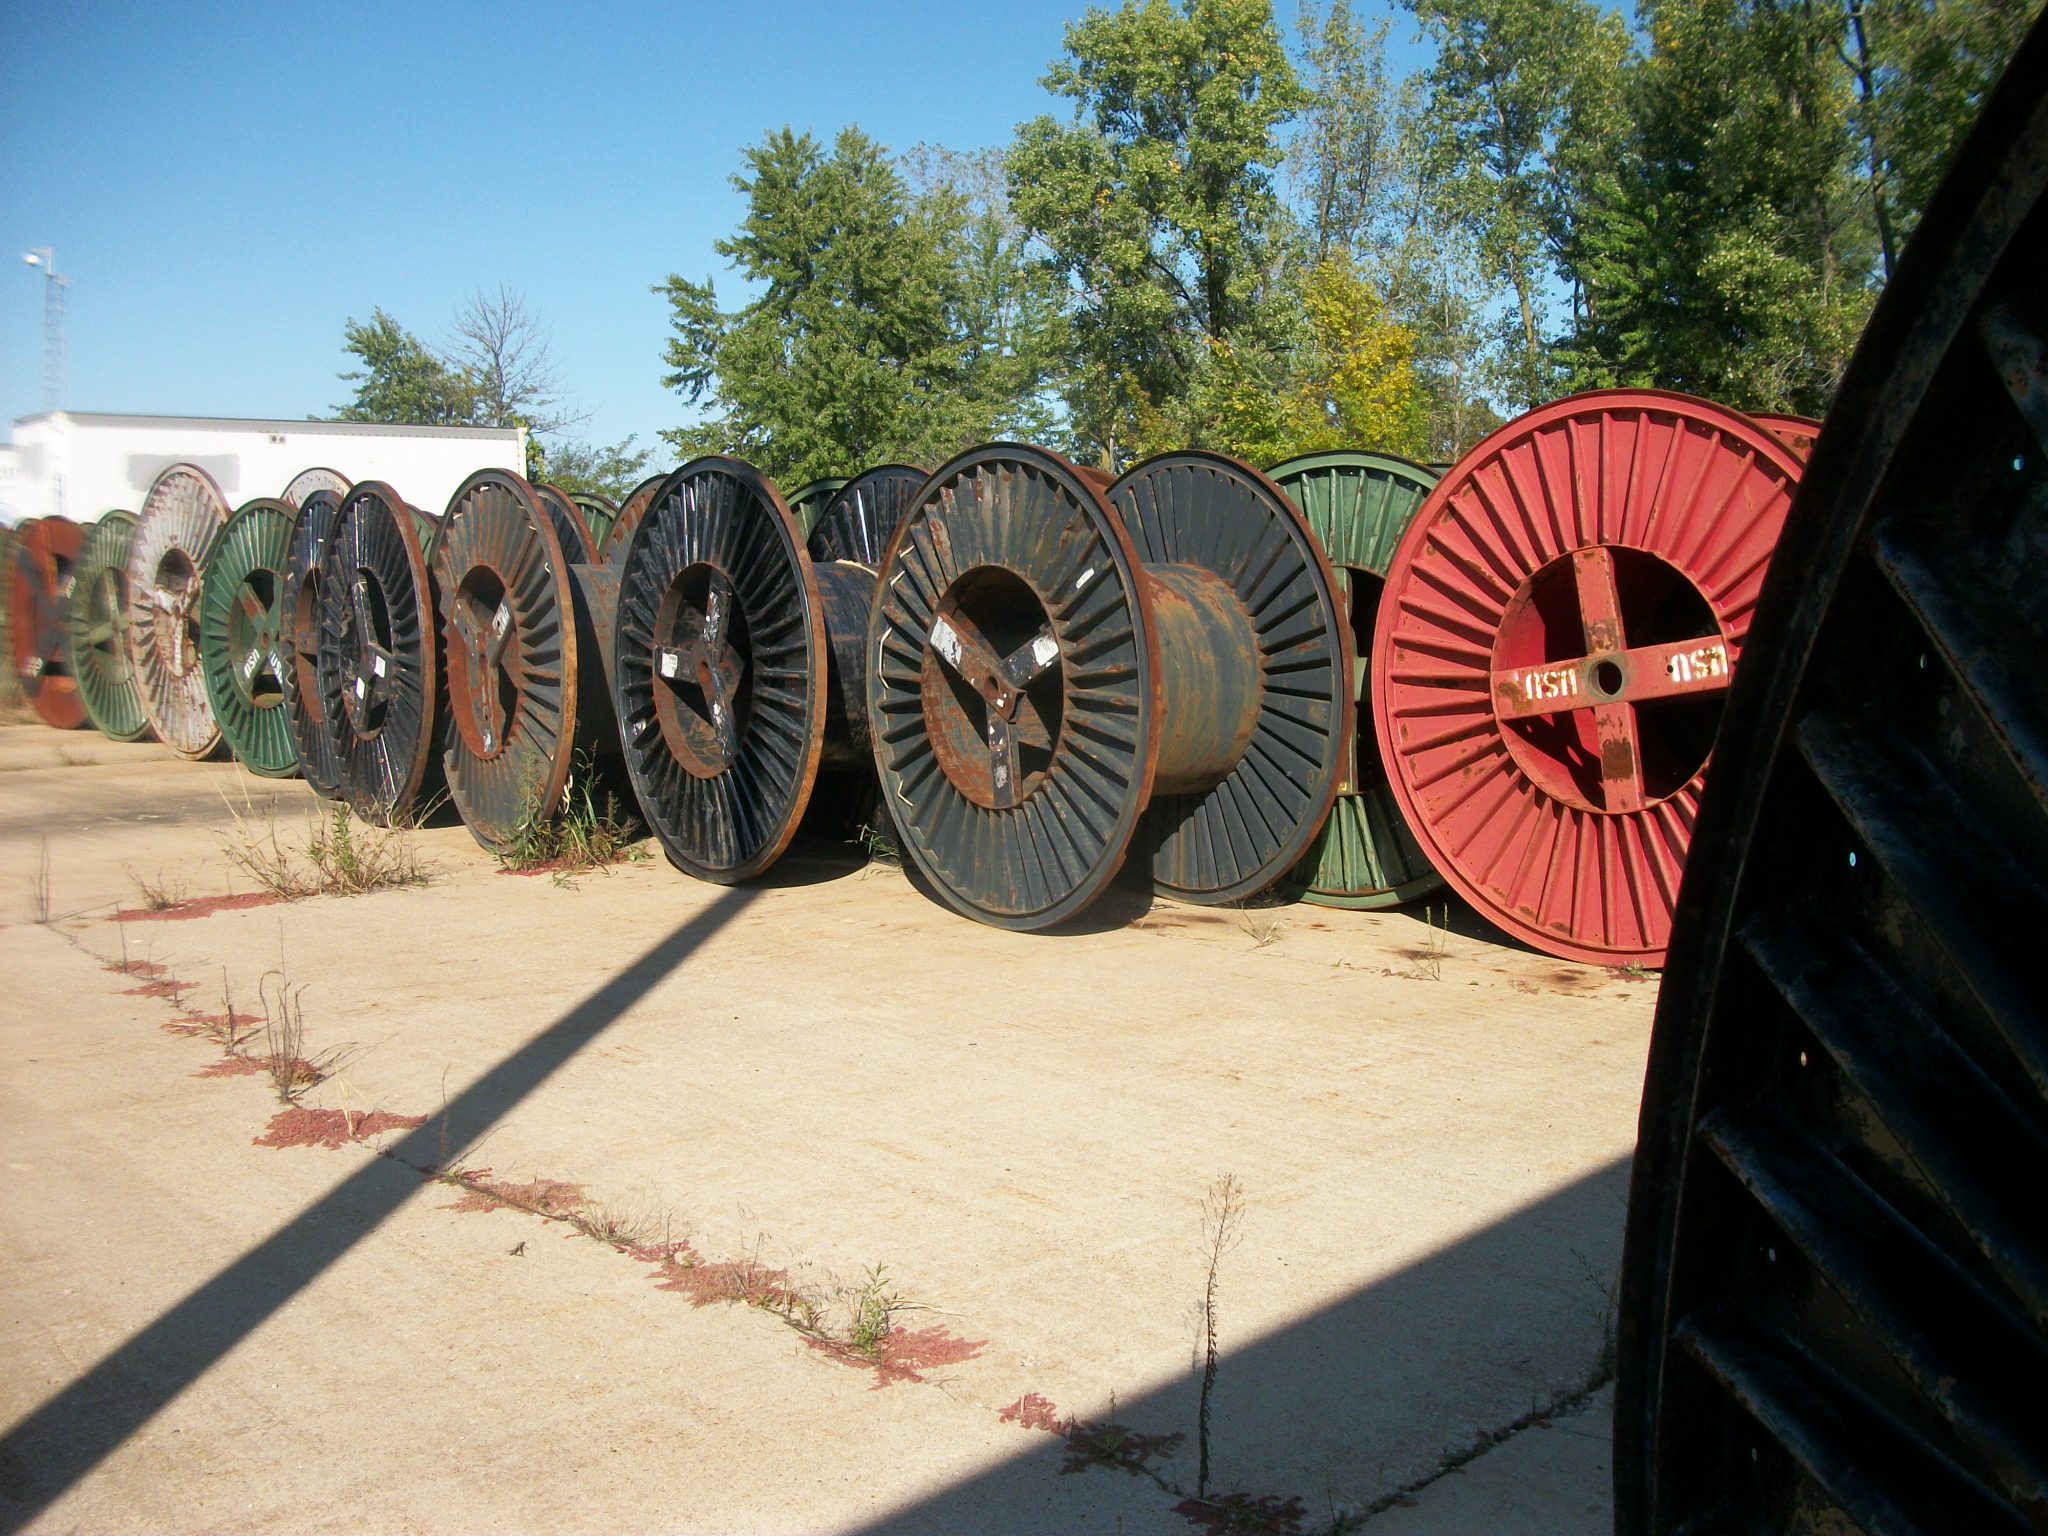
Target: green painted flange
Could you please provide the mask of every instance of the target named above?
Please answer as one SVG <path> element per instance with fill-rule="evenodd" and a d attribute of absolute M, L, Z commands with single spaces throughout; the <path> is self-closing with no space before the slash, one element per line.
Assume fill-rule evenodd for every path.
<path fill-rule="evenodd" d="M 786 504 L 798 523 L 804 540 L 808 539 L 818 520 L 836 492 L 850 483 L 850 477 L 823 477 L 805 485 L 786 497 Z"/>
<path fill-rule="evenodd" d="M 297 749 L 285 707 L 283 677 L 288 651 L 282 574 L 296 513 L 287 501 L 261 497 L 236 510 L 216 537 L 202 571 L 199 629 L 201 667 L 214 716 L 233 754 L 252 772 L 265 777 L 287 777 L 299 771 Z"/>
<path fill-rule="evenodd" d="M 137 519 L 134 513 L 115 509 L 104 514 L 88 532 L 74 575 L 66 632 L 67 662 L 91 722 L 110 739 L 135 742 L 151 732 L 129 656 L 126 633 L 129 603 L 127 568 Z"/>
<path fill-rule="evenodd" d="M 1296 502 L 1334 567 L 1340 600 L 1347 606 L 1356 643 L 1354 669 L 1358 722 L 1333 807 L 1323 832 L 1293 872 L 1292 881 L 1304 885 L 1303 899 L 1316 904 L 1357 909 L 1388 908 L 1427 896 L 1444 885 L 1408 829 L 1388 785 L 1373 736 L 1374 715 L 1369 698 L 1370 646 L 1383 578 L 1401 536 L 1439 478 L 1439 472 L 1397 457 L 1358 451 L 1333 451 L 1289 459 L 1267 472 Z"/>
<path fill-rule="evenodd" d="M 571 498 L 582 517 L 597 548 L 602 550 L 609 532 L 619 515 L 619 507 L 608 498 L 594 493 L 575 493 Z"/>

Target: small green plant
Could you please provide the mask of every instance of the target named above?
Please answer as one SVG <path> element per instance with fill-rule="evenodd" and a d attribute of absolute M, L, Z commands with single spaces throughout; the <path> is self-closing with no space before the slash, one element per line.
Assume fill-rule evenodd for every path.
<path fill-rule="evenodd" d="M 166 911 L 177 906 L 186 898 L 186 884 L 177 875 L 167 875 L 160 867 L 154 880 L 146 879 L 130 867 L 128 874 L 137 887 L 146 910 L 154 912 Z"/>
<path fill-rule="evenodd" d="M 580 749 L 573 760 L 559 810 L 547 809 L 537 782 L 531 784 L 523 798 L 519 822 L 509 843 L 495 854 L 501 868 L 515 872 L 551 868 L 554 884 L 565 885 L 591 870 L 603 870 L 613 863 L 642 861 L 648 857 L 638 822 L 624 810 L 616 793 L 606 788 L 599 803 L 593 758 L 588 749 Z"/>
<path fill-rule="evenodd" d="M 355 825 L 347 808 L 337 805 L 309 825 L 302 857 L 287 847 L 273 813 L 247 804 L 240 811 L 229 803 L 234 829 L 221 835 L 225 856 L 270 895 L 288 902 L 322 894 L 351 895 L 387 888 L 426 884 L 431 871 L 413 843 L 409 827 L 374 828 Z"/>
<path fill-rule="evenodd" d="M 868 861 L 888 865 L 898 865 L 901 861 L 901 849 L 888 832 L 871 824 L 864 823 L 857 828 L 851 841 L 860 848 Z"/>
<path fill-rule="evenodd" d="M 1206 1269 L 1205 1287 L 1201 1309 L 1204 1349 L 1204 1361 L 1199 1401 L 1197 1498 L 1207 1497 L 1210 1462 L 1211 1399 L 1220 1362 L 1216 1308 L 1222 1259 L 1241 1241 L 1241 1226 L 1244 1209 L 1244 1191 L 1234 1174 L 1224 1173 L 1213 1182 L 1201 1205 Z"/>
<path fill-rule="evenodd" d="M 855 1352 L 874 1358 L 880 1355 L 894 1324 L 894 1315 L 903 1303 L 890 1287 L 885 1267 L 878 1262 L 864 1272 L 863 1281 L 848 1292 L 848 1323 L 846 1342 Z"/>

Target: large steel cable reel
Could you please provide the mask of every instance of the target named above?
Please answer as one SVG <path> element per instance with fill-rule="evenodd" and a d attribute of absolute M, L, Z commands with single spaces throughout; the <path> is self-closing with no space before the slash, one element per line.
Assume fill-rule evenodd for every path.
<path fill-rule="evenodd" d="M 308 498 L 317 492 L 325 492 L 333 497 L 337 505 L 352 490 L 352 482 L 338 471 L 325 467 L 312 467 L 300 472 L 289 482 L 279 498 L 294 511 L 300 510 Z"/>
<path fill-rule="evenodd" d="M 320 584 L 322 565 L 346 489 L 338 493 L 323 484 L 305 492 L 291 527 L 283 568 L 284 641 L 288 654 L 282 679 L 284 710 L 304 779 L 323 799 L 341 800 L 341 770 L 337 737 L 325 714 L 319 682 Z"/>
<path fill-rule="evenodd" d="M 20 697 L 20 683 L 15 671 L 13 651 L 14 552 L 17 535 L 16 527 L 0 523 L 0 705 L 10 704 Z"/>
<path fill-rule="evenodd" d="M 1376 743 L 1369 692 L 1372 635 L 1386 572 L 1402 535 L 1441 473 L 1392 455 L 1342 449 L 1297 457 L 1267 471 L 1305 516 L 1332 565 L 1338 599 L 1348 616 L 1353 639 L 1355 725 L 1329 819 L 1292 876 L 1307 902 L 1351 909 L 1379 909 L 1420 899 L 1443 887 L 1442 879 L 1415 842 L 1387 781 Z"/>
<path fill-rule="evenodd" d="M 28 520 L 17 527 L 10 560 L 10 669 L 24 695 L 44 723 L 56 729 L 77 729 L 88 723 L 87 710 L 65 657 L 69 610 L 75 565 L 84 543 L 84 532 L 67 517 L 55 516 Z"/>
<path fill-rule="evenodd" d="M 687 463 L 665 482 L 633 532 L 619 573 L 612 676 L 624 760 L 643 816 L 675 865 L 700 878 L 731 884 L 751 877 L 774 863 L 796 832 L 815 782 L 824 736 L 827 668 L 824 611 L 814 570 L 794 519 L 771 480 L 743 461 L 713 456 Z"/>
<path fill-rule="evenodd" d="M 580 754 L 590 771 L 616 756 L 617 734 L 592 616 L 583 616 L 576 576 L 560 540 L 558 519 L 536 487 L 510 471 L 486 470 L 470 477 L 452 496 L 435 548 L 434 569 L 450 721 L 443 758 L 450 795 L 470 832 L 488 849 L 505 849 L 529 821 L 556 816 Z M 587 572 L 590 547 L 576 551 Z"/>
<path fill-rule="evenodd" d="M 1160 455 L 1132 467 L 1106 493 L 1143 565 L 1160 639 L 1165 706 L 1160 762 L 1139 834 L 1157 890 L 1194 903 L 1219 904 L 1257 895 L 1293 868 L 1324 825 L 1355 733 L 1350 637 L 1329 564 L 1305 518 L 1278 486 L 1252 467 L 1219 454 L 1191 450 Z"/>
<path fill-rule="evenodd" d="M 1560 957 L 1604 965 L 1661 965 L 1720 710 L 1803 461 L 1747 416 L 1688 396 L 1625 389 L 1568 397 L 1507 424 L 1479 444 L 1437 485 L 1404 536 L 1389 571 L 1373 640 L 1372 696 L 1382 760 L 1409 827 L 1440 872 L 1480 912 L 1512 935 Z"/>
<path fill-rule="evenodd" d="M 135 741 L 149 734 L 149 725 L 132 668 L 126 638 L 129 604 L 127 569 L 137 518 L 123 509 L 106 512 L 87 534 L 74 572 L 66 638 L 68 665 L 92 724 L 112 740 Z"/>
<path fill-rule="evenodd" d="M 446 715 L 427 553 L 437 521 L 405 503 L 387 484 L 372 481 L 356 484 L 336 515 L 315 586 L 319 623 L 316 675 L 322 720 L 333 741 L 341 796 L 364 821 L 384 825 L 407 821 L 440 785 L 437 758 Z"/>
<path fill-rule="evenodd" d="M 228 747 L 249 771 L 264 777 L 286 777 L 299 772 L 299 753 L 286 706 L 285 679 L 292 666 L 290 640 L 292 607 L 284 577 L 296 511 L 283 499 L 256 498 L 235 511 L 218 534 L 203 566 L 200 611 L 201 668 L 210 708 Z"/>
<path fill-rule="evenodd" d="M 2048 32 L 2038 22 L 1949 166 L 1852 359 L 1791 513 L 1731 696 L 1659 998 L 1632 1182 L 1621 1288 L 1615 1426 L 1616 1529 L 1628 1536 L 1711 1530 L 2024 1533 L 2048 1528 L 2048 1066 L 2048 528 Z"/>
<path fill-rule="evenodd" d="M 177 464 L 160 473 L 144 499 L 132 543 L 128 573 L 130 608 L 127 634 L 131 663 L 146 715 L 155 734 L 176 756 L 196 761 L 213 755 L 222 737 L 206 691 L 200 644 L 201 572 L 230 511 L 213 477 L 193 465 Z"/>

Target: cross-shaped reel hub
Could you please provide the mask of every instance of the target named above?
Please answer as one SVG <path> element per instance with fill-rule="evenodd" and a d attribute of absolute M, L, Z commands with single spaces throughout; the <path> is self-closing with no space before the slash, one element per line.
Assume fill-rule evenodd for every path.
<path fill-rule="evenodd" d="M 678 572 L 663 595 L 650 659 L 656 712 L 664 740 L 685 769 L 700 779 L 710 779 L 729 770 L 737 759 L 752 715 L 751 639 L 748 623 L 738 601 L 731 576 L 717 565 L 700 561 Z"/>
<path fill-rule="evenodd" d="M 1059 644 L 1044 600 L 1020 572 L 998 566 L 982 566 L 963 573 L 948 590 L 930 624 L 920 685 L 925 722 L 938 763 L 952 783 L 974 804 L 999 811 L 1014 807 L 1042 784 L 1059 738 L 1064 706 Z"/>

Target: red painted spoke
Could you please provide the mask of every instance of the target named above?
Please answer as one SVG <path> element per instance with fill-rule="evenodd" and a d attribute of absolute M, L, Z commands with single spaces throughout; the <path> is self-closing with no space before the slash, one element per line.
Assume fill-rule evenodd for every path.
<path fill-rule="evenodd" d="M 1576 551 L 1572 554 L 1573 575 L 1578 597 L 1586 649 L 1589 655 L 1600 655 L 1619 651 L 1625 648 L 1625 638 L 1611 552 L 1607 547 L 1598 545 Z"/>
<path fill-rule="evenodd" d="M 1643 810 L 1647 800 L 1642 771 L 1640 742 L 1634 705 L 1614 701 L 1598 706 L 1593 714 L 1600 764 L 1600 775 L 1608 812 L 1625 814 Z"/>
<path fill-rule="evenodd" d="M 1732 648 L 1717 638 L 1696 638 L 1494 672 L 1489 680 L 1496 714 L 1502 720 L 1552 715 L 1617 703 L 1631 703 L 1724 691 L 1729 686 L 1735 657 Z"/>

